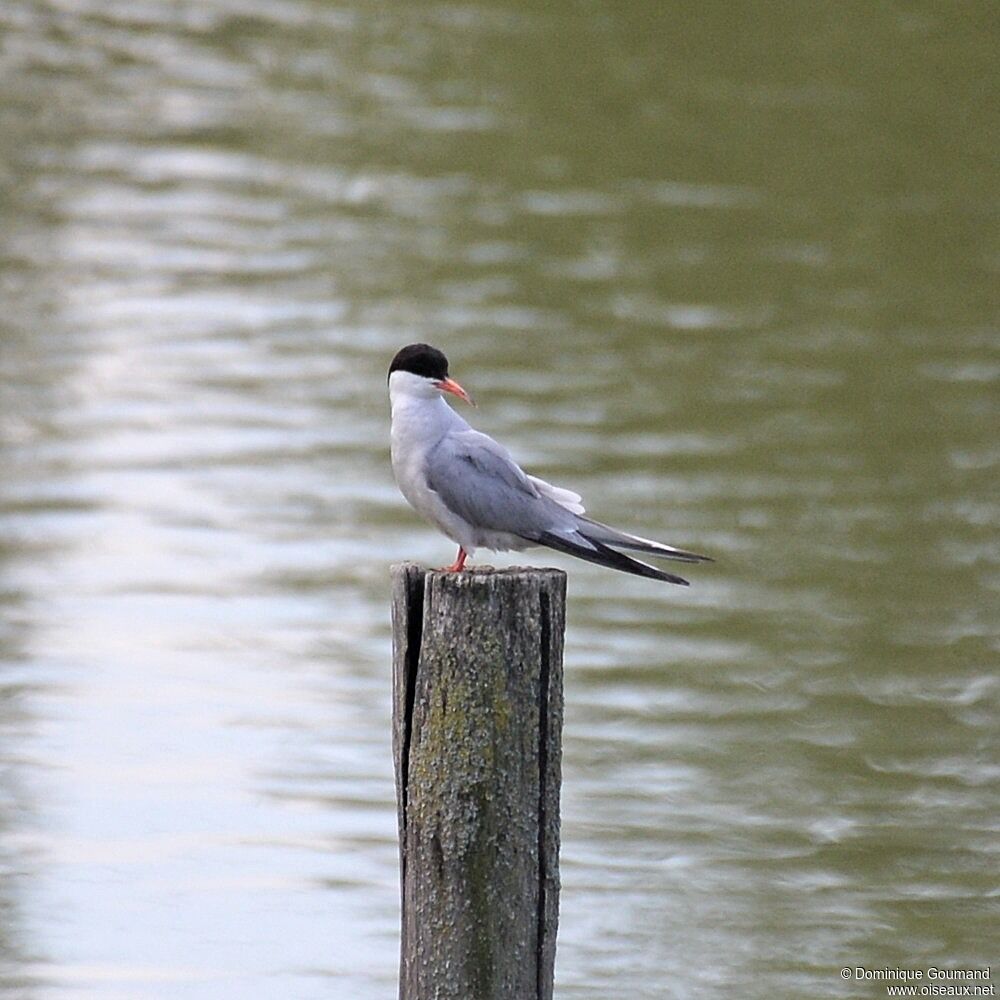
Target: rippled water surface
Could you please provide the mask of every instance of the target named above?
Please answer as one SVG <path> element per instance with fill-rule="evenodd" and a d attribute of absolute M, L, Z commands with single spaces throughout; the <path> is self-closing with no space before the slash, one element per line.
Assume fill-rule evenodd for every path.
<path fill-rule="evenodd" d="M 393 997 L 398 945 L 397 864 L 389 734 L 388 564 L 408 558 L 443 565 L 453 549 L 405 508 L 389 475 L 385 368 L 400 344 L 427 339 L 448 351 L 454 373 L 479 400 L 476 425 L 501 438 L 532 471 L 583 492 L 593 515 L 717 556 L 684 591 L 541 555 L 520 558 L 569 568 L 562 898 L 556 993 L 563 1000 L 876 997 L 882 987 L 841 980 L 841 966 L 982 967 L 997 958 L 1000 338 L 997 333 L 996 24 L 990 4 L 765 5 L 320 3 L 316 0 L 8 0 L 0 9 L 0 991 L 24 1000 L 244 1000 Z"/>

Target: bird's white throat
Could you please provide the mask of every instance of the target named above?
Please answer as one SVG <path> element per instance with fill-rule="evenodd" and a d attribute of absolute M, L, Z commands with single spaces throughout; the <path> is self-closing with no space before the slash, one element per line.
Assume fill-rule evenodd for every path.
<path fill-rule="evenodd" d="M 408 372 L 396 371 L 389 377 L 389 389 L 391 412 L 391 439 L 393 463 L 399 479 L 401 468 L 424 454 L 451 430 L 468 429 L 468 424 L 446 401 L 431 380 Z"/>
<path fill-rule="evenodd" d="M 434 380 L 399 369 L 391 374 L 388 379 L 390 400 L 394 410 L 397 404 L 406 400 L 437 400 L 443 402 L 440 392 L 436 385 Z"/>

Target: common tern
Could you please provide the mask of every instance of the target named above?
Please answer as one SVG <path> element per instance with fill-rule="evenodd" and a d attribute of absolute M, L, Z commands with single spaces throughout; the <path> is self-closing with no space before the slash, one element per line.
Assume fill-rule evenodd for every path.
<path fill-rule="evenodd" d="M 619 548 L 687 563 L 706 562 L 711 558 L 626 533 L 586 517 L 579 494 L 525 473 L 502 445 L 470 426 L 443 398 L 448 393 L 472 404 L 471 396 L 449 374 L 448 360 L 441 351 L 426 344 L 411 344 L 399 350 L 390 364 L 388 382 L 391 407 L 391 461 L 399 490 L 414 509 L 460 546 L 455 562 L 446 570 L 460 572 L 479 546 L 494 551 L 520 550 L 541 545 L 607 567 L 648 578 L 686 586 L 689 581 L 624 554 Z"/>

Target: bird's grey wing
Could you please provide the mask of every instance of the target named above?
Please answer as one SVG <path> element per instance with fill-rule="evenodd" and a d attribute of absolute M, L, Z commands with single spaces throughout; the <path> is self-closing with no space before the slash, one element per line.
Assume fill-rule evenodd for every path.
<path fill-rule="evenodd" d="M 585 560 L 637 575 L 687 586 L 686 579 L 665 572 L 617 551 L 581 529 L 588 525 L 616 535 L 619 545 L 621 536 L 613 530 L 580 517 L 569 507 L 578 505 L 563 497 L 556 499 L 551 496 L 557 489 L 526 475 L 503 447 L 487 436 L 471 429 L 447 433 L 427 458 L 427 482 L 449 509 L 478 530 L 507 533 L 573 555 Z"/>
<path fill-rule="evenodd" d="M 573 515 L 538 489 L 530 477 L 523 472 L 504 447 L 480 432 L 468 430 L 447 433 L 428 456 L 427 482 L 449 509 L 475 527 L 483 530 L 508 533 L 536 541 L 542 533 L 571 527 Z"/>

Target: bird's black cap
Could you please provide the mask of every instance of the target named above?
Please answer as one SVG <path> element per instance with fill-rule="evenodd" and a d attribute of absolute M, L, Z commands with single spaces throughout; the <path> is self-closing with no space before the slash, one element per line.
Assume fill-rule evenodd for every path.
<path fill-rule="evenodd" d="M 409 345 L 399 350 L 392 361 L 389 370 L 389 375 L 398 370 L 404 371 L 431 379 L 438 380 L 445 380 L 448 376 L 448 362 L 446 356 L 439 350 L 427 344 L 419 343 Z"/>

